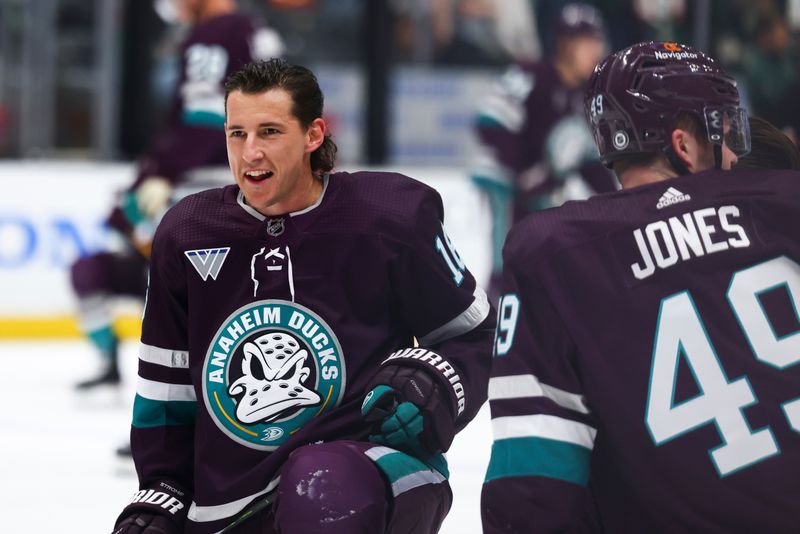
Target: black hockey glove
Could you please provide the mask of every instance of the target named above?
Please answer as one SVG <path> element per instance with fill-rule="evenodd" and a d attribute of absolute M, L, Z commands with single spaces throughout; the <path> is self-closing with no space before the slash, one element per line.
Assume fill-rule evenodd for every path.
<path fill-rule="evenodd" d="M 137 513 L 127 517 L 117 524 L 112 534 L 180 534 L 181 532 L 172 520 L 164 516 L 145 513 Z"/>
<path fill-rule="evenodd" d="M 372 433 L 368 436 L 371 442 L 387 445 L 419 457 L 423 457 L 448 450 L 455 435 L 455 420 L 463 401 L 464 395 L 459 378 L 452 366 L 437 354 L 425 349 L 404 349 L 393 354 L 387 359 L 370 384 L 369 390 L 362 405 L 362 417 L 372 425 Z"/>
<path fill-rule="evenodd" d="M 160 482 L 152 487 L 139 490 L 135 493 L 131 502 L 123 511 L 118 518 L 112 534 L 179 534 L 183 532 L 188 512 L 188 497 L 184 491 L 167 482 Z"/>

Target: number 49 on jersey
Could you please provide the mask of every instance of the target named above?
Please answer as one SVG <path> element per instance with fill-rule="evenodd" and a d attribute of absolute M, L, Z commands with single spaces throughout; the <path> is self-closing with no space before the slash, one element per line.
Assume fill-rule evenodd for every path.
<path fill-rule="evenodd" d="M 697 428 L 713 422 L 723 441 L 722 445 L 709 451 L 713 463 L 720 475 L 725 476 L 779 453 L 779 447 L 769 427 L 752 430 L 744 415 L 742 409 L 759 401 L 746 376 L 729 381 L 689 291 L 684 291 L 662 299 L 656 331 L 646 413 L 646 423 L 656 445 L 661 445 Z M 737 272 L 733 275 L 726 295 L 729 304 L 750 344 L 754 357 L 765 364 L 783 369 L 800 362 L 800 331 L 781 337 L 776 334 L 759 300 L 762 293 L 783 287 L 788 292 L 796 313 L 800 297 L 800 265 L 784 255 Z M 700 394 L 677 405 L 673 402 L 680 357 L 685 358 L 697 383 Z M 782 408 L 792 428 L 800 433 L 800 398 L 783 402 Z"/>

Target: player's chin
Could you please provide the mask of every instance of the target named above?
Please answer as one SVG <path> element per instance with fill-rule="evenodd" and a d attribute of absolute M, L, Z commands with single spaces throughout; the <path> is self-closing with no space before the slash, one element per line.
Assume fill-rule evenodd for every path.
<path fill-rule="evenodd" d="M 258 209 L 268 206 L 272 203 L 271 196 L 266 194 L 262 191 L 254 190 L 251 188 L 246 187 L 242 189 L 247 204 Z"/>

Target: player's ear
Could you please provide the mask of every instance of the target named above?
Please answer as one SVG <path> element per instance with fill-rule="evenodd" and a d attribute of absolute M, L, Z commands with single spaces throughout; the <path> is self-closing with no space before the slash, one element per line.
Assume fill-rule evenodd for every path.
<path fill-rule="evenodd" d="M 671 140 L 672 148 L 674 152 L 679 159 L 691 173 L 698 172 L 699 156 L 698 152 L 699 148 L 698 144 L 692 135 L 684 129 L 677 128 L 672 131 Z"/>
<path fill-rule="evenodd" d="M 306 133 L 306 152 L 309 153 L 315 151 L 323 143 L 327 127 L 323 119 L 317 117 L 309 126 Z"/>

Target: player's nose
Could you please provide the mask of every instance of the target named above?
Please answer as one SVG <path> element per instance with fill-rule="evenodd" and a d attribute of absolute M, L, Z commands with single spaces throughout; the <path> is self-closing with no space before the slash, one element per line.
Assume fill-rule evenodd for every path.
<path fill-rule="evenodd" d="M 259 160 L 264 157 L 264 151 L 255 140 L 248 140 L 245 142 L 244 149 L 242 155 L 243 159 L 248 162 L 254 162 Z"/>

